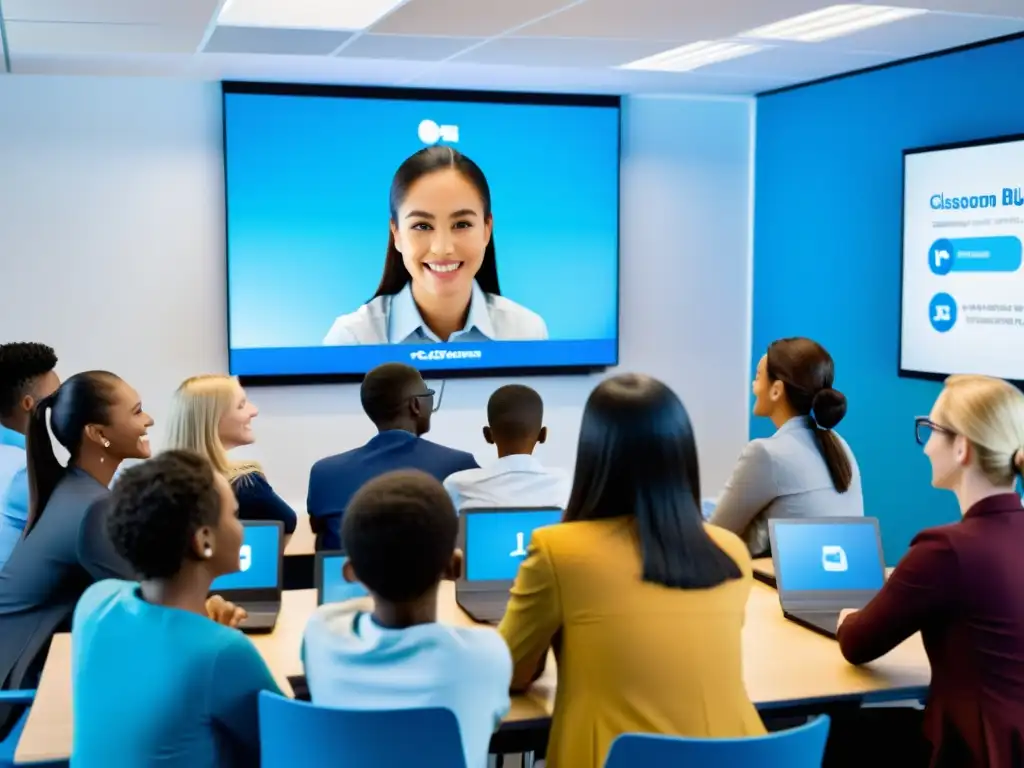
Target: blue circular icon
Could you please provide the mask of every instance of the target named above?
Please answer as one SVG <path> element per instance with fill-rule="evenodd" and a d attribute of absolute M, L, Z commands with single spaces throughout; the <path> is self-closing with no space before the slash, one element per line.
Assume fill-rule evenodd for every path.
<path fill-rule="evenodd" d="M 953 297 L 946 293 L 939 293 L 934 296 L 929 305 L 929 315 L 930 321 L 934 329 L 940 333 L 944 333 L 948 331 L 954 326 L 957 316 L 957 305 Z"/>
<path fill-rule="evenodd" d="M 945 275 L 949 273 L 953 267 L 955 255 L 955 250 L 952 242 L 947 239 L 939 239 L 931 247 L 929 253 L 929 266 L 932 272 L 937 275 Z"/>

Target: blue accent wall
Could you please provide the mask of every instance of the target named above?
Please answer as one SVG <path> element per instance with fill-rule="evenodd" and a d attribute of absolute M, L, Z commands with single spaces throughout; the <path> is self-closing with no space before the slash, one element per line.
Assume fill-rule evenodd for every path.
<path fill-rule="evenodd" d="M 792 335 L 811 336 L 826 346 L 837 361 L 837 387 L 849 397 L 849 412 L 839 429 L 854 449 L 862 470 L 866 513 L 880 519 L 887 562 L 897 561 L 919 529 L 957 519 L 958 512 L 953 495 L 931 489 L 929 464 L 914 441 L 913 418 L 928 412 L 942 385 L 897 377 L 903 149 L 1024 132 L 1024 40 L 1016 40 L 884 69 L 757 99 L 751 372 L 771 340 Z M 769 435 L 773 428 L 765 419 L 750 419 L 750 437 Z"/>

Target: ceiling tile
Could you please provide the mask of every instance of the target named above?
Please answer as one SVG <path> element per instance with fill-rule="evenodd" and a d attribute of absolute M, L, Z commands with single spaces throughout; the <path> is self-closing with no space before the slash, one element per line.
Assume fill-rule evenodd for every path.
<path fill-rule="evenodd" d="M 200 43 L 203 31 L 151 25 L 80 23 L 21 22 L 8 21 L 6 27 L 11 55 L 37 53 L 56 55 L 73 54 L 166 54 L 170 53 L 193 54 Z"/>
<path fill-rule="evenodd" d="M 324 56 L 329 55 L 351 37 L 352 33 L 337 31 L 225 26 L 218 26 L 208 40 L 203 53 L 263 54 L 284 55 Z"/>
<path fill-rule="evenodd" d="M 925 8 L 932 11 L 955 12 L 969 14 L 981 14 L 1011 17 L 1019 17 L 1024 16 L 1024 4 L 1019 0 L 881 0 L 877 2 L 870 0 L 875 4 L 883 4 L 898 7 Z"/>
<path fill-rule="evenodd" d="M 829 3 L 819 0 L 703 0 L 628 0 L 628 5 L 621 0 L 590 0 L 532 24 L 517 32 L 517 36 L 607 38 L 661 40 L 667 39 L 680 40 L 680 44 L 735 35 L 740 31 L 820 8 Z"/>
<path fill-rule="evenodd" d="M 342 57 L 358 57 L 382 59 L 397 59 L 417 61 L 439 61 L 453 56 L 461 51 L 482 41 L 482 38 L 426 37 L 399 35 L 365 34 L 356 38 L 338 54 Z"/>
<path fill-rule="evenodd" d="M 410 0 L 372 28 L 375 33 L 472 37 L 492 37 L 573 4 L 568 0 Z"/>
<path fill-rule="evenodd" d="M 872 28 L 832 41 L 831 45 L 847 50 L 880 51 L 892 52 L 898 58 L 908 57 L 963 45 L 1024 31 L 1024 19 L 938 13 L 917 16 L 890 24 Z"/>
<path fill-rule="evenodd" d="M 474 62 L 486 64 L 500 64 L 547 67 L 607 67 L 619 65 L 679 46 L 679 42 L 622 40 L 602 40 L 579 38 L 530 38 L 508 37 L 493 40 L 456 58 L 460 62 Z"/>
<path fill-rule="evenodd" d="M 220 0 L 3 0 L 4 18 L 13 21 L 96 22 L 94 23 L 178 24 L 207 23 L 219 7 Z"/>

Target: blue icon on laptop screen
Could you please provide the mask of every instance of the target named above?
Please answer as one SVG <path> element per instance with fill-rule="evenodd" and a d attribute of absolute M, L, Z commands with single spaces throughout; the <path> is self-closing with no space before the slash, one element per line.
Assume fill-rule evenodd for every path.
<path fill-rule="evenodd" d="M 323 604 L 342 602 L 349 600 L 368 596 L 368 592 L 362 584 L 345 581 L 342 570 L 348 558 L 343 555 L 323 557 L 321 574 L 322 582 L 320 588 Z"/>
<path fill-rule="evenodd" d="M 786 591 L 831 591 L 835 590 L 868 591 L 881 589 L 884 582 L 884 565 L 880 556 L 876 529 L 873 523 L 821 523 L 807 524 L 777 524 L 775 530 L 775 543 L 780 571 L 779 586 Z"/>
<path fill-rule="evenodd" d="M 536 511 L 472 513 L 465 515 L 466 535 L 465 551 L 466 563 L 466 580 L 473 581 L 510 580 L 515 578 L 520 563 L 525 557 L 532 533 L 535 529 L 556 524 L 561 521 L 563 514 L 561 510 L 540 510 Z"/>
<path fill-rule="evenodd" d="M 280 527 L 273 525 L 245 525 L 244 531 L 243 545 L 240 552 L 240 568 L 238 572 L 221 576 L 214 580 L 210 590 L 216 592 L 253 589 L 273 589 L 279 585 L 280 543 Z"/>

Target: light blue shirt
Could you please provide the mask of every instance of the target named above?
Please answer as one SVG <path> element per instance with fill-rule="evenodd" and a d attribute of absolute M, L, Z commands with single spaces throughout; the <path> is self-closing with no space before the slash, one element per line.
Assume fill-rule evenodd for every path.
<path fill-rule="evenodd" d="M 411 283 L 407 283 L 400 292 L 392 296 L 378 296 L 354 312 L 337 318 L 323 341 L 323 345 L 388 344 L 424 344 L 441 342 L 440 338 L 426 326 L 413 298 Z M 463 329 L 451 335 L 449 342 L 480 342 L 492 340 L 545 340 L 549 337 L 546 324 L 539 315 L 503 296 L 485 293 L 474 280 L 467 322 Z"/>
<path fill-rule="evenodd" d="M 546 468 L 532 455 L 518 454 L 503 457 L 483 468 L 460 471 L 449 476 L 443 483 L 457 510 L 474 507 L 479 508 L 512 508 L 551 507 L 565 509 L 572 489 L 572 479 L 566 471 L 554 468 Z"/>
<path fill-rule="evenodd" d="M 26 463 L 26 440 L 24 435 L 4 427 L 0 425 L 0 569 L 4 565 L 21 537 L 27 521 L 29 496 Z"/>
<path fill-rule="evenodd" d="M 72 687 L 74 722 L 71 766 L 75 768 L 211 768 L 259 765 L 258 694 L 264 690 L 280 692 L 258 651 L 244 634 L 195 613 L 148 603 L 138 595 L 138 583 L 110 580 L 95 583 L 82 596 L 74 612 L 72 635 Z"/>
<path fill-rule="evenodd" d="M 303 641 L 303 661 L 313 704 L 347 709 L 380 710 L 423 708 L 448 708 L 458 719 L 467 768 L 485 768 L 491 737 L 510 707 L 509 692 L 512 670 L 511 656 L 505 642 L 494 629 L 454 627 L 436 623 L 419 625 L 399 630 L 382 628 L 371 619 L 372 602 L 369 598 L 321 606 L 308 623 Z"/>

